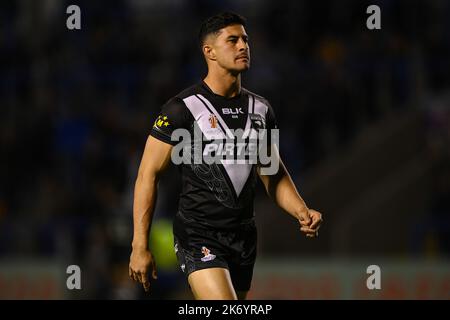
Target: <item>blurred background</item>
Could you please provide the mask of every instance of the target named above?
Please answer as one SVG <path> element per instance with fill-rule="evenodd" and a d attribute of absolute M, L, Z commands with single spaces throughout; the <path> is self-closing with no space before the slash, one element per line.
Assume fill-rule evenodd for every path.
<path fill-rule="evenodd" d="M 250 299 L 450 299 L 450 11 L 449 0 L 367 1 L 362 0 L 278 1 L 135 0 L 107 1 L 14 0 L 0 3 L 0 299 L 191 299 L 189 289 L 174 259 L 170 221 L 176 212 L 180 178 L 175 167 L 171 167 L 162 178 L 150 245 L 156 256 L 159 276 L 148 295 L 128 278 L 128 263 L 132 233 L 132 202 L 134 182 L 146 139 L 161 106 L 172 96 L 206 76 L 206 67 L 196 42 L 199 25 L 208 16 L 228 9 L 247 17 L 253 66 L 243 77 L 243 86 L 267 98 L 274 108 L 280 128 L 282 157 L 307 204 L 323 213 L 324 221 L 318 240 L 307 239 L 300 233 L 297 222 L 275 206 L 259 187 L 255 204 L 259 238 L 258 256 Z M 366 289 L 367 267 L 373 264 L 381 267 L 382 290 Z M 381 7 L 381 30 L 368 30 L 366 8 L 373 3 Z M 81 30 L 68 30 L 66 8 L 73 3 L 81 8 Z M 78 265 L 81 269 L 81 290 L 67 290 L 67 266 Z"/>

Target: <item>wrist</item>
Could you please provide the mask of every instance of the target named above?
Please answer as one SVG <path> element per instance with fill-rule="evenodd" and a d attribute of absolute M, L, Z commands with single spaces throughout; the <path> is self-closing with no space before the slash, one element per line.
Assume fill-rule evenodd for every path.
<path fill-rule="evenodd" d="M 300 207 L 296 210 L 295 214 L 298 220 L 299 219 L 301 218 L 299 217 L 303 217 L 308 216 L 308 212 L 309 210 L 307 206 L 305 205 L 304 205 Z"/>
<path fill-rule="evenodd" d="M 133 242 L 132 245 L 132 249 L 135 251 L 143 251 L 148 250 L 148 245 L 146 243 L 138 242 Z"/>

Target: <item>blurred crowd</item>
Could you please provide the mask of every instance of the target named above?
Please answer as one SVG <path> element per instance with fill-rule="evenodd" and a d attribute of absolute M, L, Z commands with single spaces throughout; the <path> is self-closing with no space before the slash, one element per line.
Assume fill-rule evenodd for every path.
<path fill-rule="evenodd" d="M 446 1 L 363 1 L 357 0 L 335 1 L 208 1 L 204 0 L 138 1 L 17 1 L 1 1 L 0 13 L 0 257 L 21 256 L 57 257 L 66 261 L 79 261 L 96 279 L 89 286 L 90 297 L 106 298 L 120 297 L 122 293 L 110 293 L 114 282 L 125 281 L 132 232 L 132 201 L 134 181 L 145 142 L 159 109 L 168 99 L 205 76 L 206 69 L 196 41 L 198 27 L 203 19 L 222 10 L 233 10 L 247 17 L 253 67 L 243 77 L 243 86 L 268 98 L 274 108 L 281 131 L 281 152 L 295 180 L 328 156 L 346 147 L 365 126 L 375 123 L 392 110 L 422 107 L 430 96 L 444 97 L 439 106 L 428 109 L 430 147 L 439 164 L 433 210 L 445 215 L 449 213 L 450 149 L 449 105 L 448 90 L 450 86 L 450 3 Z M 170 218 L 177 206 L 174 196 L 179 187 L 176 170 L 169 170 L 167 182 L 162 184 L 157 212 Z M 382 29 L 371 31 L 366 28 L 366 7 L 377 3 L 382 9 Z M 81 30 L 68 30 L 66 9 L 72 3 L 81 7 Z"/>

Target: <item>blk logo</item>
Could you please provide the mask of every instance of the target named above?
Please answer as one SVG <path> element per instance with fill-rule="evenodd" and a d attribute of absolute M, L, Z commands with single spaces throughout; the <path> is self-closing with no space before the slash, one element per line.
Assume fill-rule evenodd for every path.
<path fill-rule="evenodd" d="M 222 113 L 225 115 L 235 115 L 244 114 L 244 111 L 243 113 L 242 108 L 222 108 Z"/>

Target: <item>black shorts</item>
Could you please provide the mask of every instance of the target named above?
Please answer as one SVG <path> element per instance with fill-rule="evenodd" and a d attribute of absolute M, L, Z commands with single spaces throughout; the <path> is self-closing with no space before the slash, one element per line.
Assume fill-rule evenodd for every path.
<path fill-rule="evenodd" d="M 234 289 L 237 291 L 247 291 L 250 289 L 253 273 L 253 269 L 256 257 L 256 252 L 257 234 L 254 219 L 243 223 L 238 227 L 230 230 L 226 229 L 220 230 L 200 225 L 196 222 L 186 218 L 180 213 L 175 216 L 173 227 L 175 252 L 181 269 L 187 278 L 191 272 L 203 269 L 217 267 L 225 268 L 229 270 Z"/>

